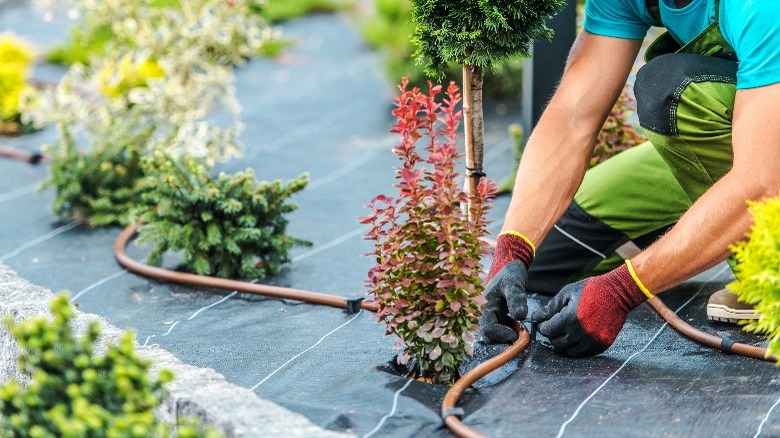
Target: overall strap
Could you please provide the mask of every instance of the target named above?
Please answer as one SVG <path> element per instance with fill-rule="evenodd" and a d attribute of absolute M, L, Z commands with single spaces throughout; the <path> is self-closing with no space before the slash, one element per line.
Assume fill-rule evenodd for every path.
<path fill-rule="evenodd" d="M 652 18 L 657 21 L 661 21 L 659 2 L 659 0 L 645 0 L 646 7 Z"/>

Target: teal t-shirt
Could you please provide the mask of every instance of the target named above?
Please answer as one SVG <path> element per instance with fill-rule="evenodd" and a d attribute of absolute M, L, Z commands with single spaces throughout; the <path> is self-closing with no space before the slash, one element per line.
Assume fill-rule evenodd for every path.
<path fill-rule="evenodd" d="M 735 49 L 739 62 L 737 77 L 737 88 L 742 89 L 759 87 L 780 82 L 780 0 L 720 0 L 720 27 L 725 39 Z M 654 20 L 647 9 L 645 0 L 586 0 L 584 27 L 587 31 L 598 35 L 630 39 L 643 39 L 651 26 L 665 26 L 672 36 L 682 45 L 694 38 L 714 20 L 715 0 L 694 0 L 684 8 L 677 8 L 673 0 L 658 0 L 662 22 Z"/>

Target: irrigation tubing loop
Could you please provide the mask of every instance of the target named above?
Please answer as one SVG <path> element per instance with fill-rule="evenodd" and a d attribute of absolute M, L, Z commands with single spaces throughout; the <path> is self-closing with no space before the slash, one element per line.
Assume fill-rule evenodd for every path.
<path fill-rule="evenodd" d="M 114 245 L 114 254 L 118 263 L 127 270 L 147 277 L 176 283 L 235 291 L 264 296 L 294 300 L 344 309 L 351 313 L 356 313 L 361 309 L 376 313 L 378 306 L 374 303 L 365 301 L 361 298 L 353 299 L 299 289 L 281 287 L 186 273 L 150 266 L 134 259 L 126 253 L 126 247 L 134 237 L 137 231 L 137 225 L 133 224 L 126 227 L 122 230 Z M 458 437 L 478 438 L 485 436 L 465 425 L 459 418 L 464 415 L 463 411 L 456 407 L 459 397 L 471 384 L 512 360 L 525 350 L 531 341 L 531 336 L 519 321 L 515 327 L 519 335 L 518 340 L 502 353 L 484 362 L 457 380 L 446 394 L 442 404 L 441 415 L 446 426 Z M 664 304 L 662 300 L 656 296 L 648 302 L 668 323 L 682 334 L 703 345 L 719 349 L 728 354 L 735 354 L 762 360 L 776 362 L 780 359 L 769 355 L 766 348 L 735 342 L 728 338 L 722 338 L 697 329 L 688 324 Z M 12 158 L 34 164 L 49 162 L 48 156 L 38 153 L 33 153 L 0 145 L 0 157 Z M 491 247 L 495 247 L 495 241 L 483 239 Z"/>

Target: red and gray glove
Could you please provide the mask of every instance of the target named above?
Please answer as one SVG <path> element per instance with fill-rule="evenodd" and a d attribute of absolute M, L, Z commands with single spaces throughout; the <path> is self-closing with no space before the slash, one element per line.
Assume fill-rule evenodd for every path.
<path fill-rule="evenodd" d="M 592 356 L 602 353 L 612 345 L 623 326 L 629 313 L 652 296 L 635 274 L 629 260 L 624 265 L 603 275 L 589 278 L 566 286 L 545 306 L 534 312 L 531 319 L 539 324 L 538 331 L 548 337 L 553 347 L 567 356 L 576 357 Z"/>
<path fill-rule="evenodd" d="M 483 307 L 483 315 L 480 320 L 479 325 L 486 341 L 490 343 L 506 343 L 510 344 L 517 340 L 518 335 L 514 328 L 514 321 L 525 319 L 527 315 L 526 285 L 528 274 L 528 268 L 534 256 L 535 249 L 531 242 L 520 233 L 510 231 L 499 234 L 492 264 L 487 279 L 487 286 L 485 292 L 486 303 Z"/>

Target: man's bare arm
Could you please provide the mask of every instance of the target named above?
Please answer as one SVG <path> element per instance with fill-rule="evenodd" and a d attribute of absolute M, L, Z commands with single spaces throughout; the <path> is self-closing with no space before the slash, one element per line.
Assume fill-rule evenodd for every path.
<path fill-rule="evenodd" d="M 570 203 L 581 182 L 594 147 L 597 135 L 614 103 L 622 90 L 641 45 L 641 41 L 612 38 L 595 35 L 583 30 L 579 35 L 571 51 L 562 81 L 530 138 L 522 158 L 511 201 L 503 229 L 519 231 L 537 244 L 541 241 Z"/>
<path fill-rule="evenodd" d="M 693 205 L 667 234 L 633 260 L 638 276 L 652 292 L 661 292 L 686 280 L 723 260 L 730 254 L 729 245 L 744 238 L 752 221 L 745 202 L 769 196 L 777 196 L 780 189 L 780 83 L 768 86 L 737 91 L 734 112 L 732 137 L 734 157 L 733 168 L 701 197 Z"/>

